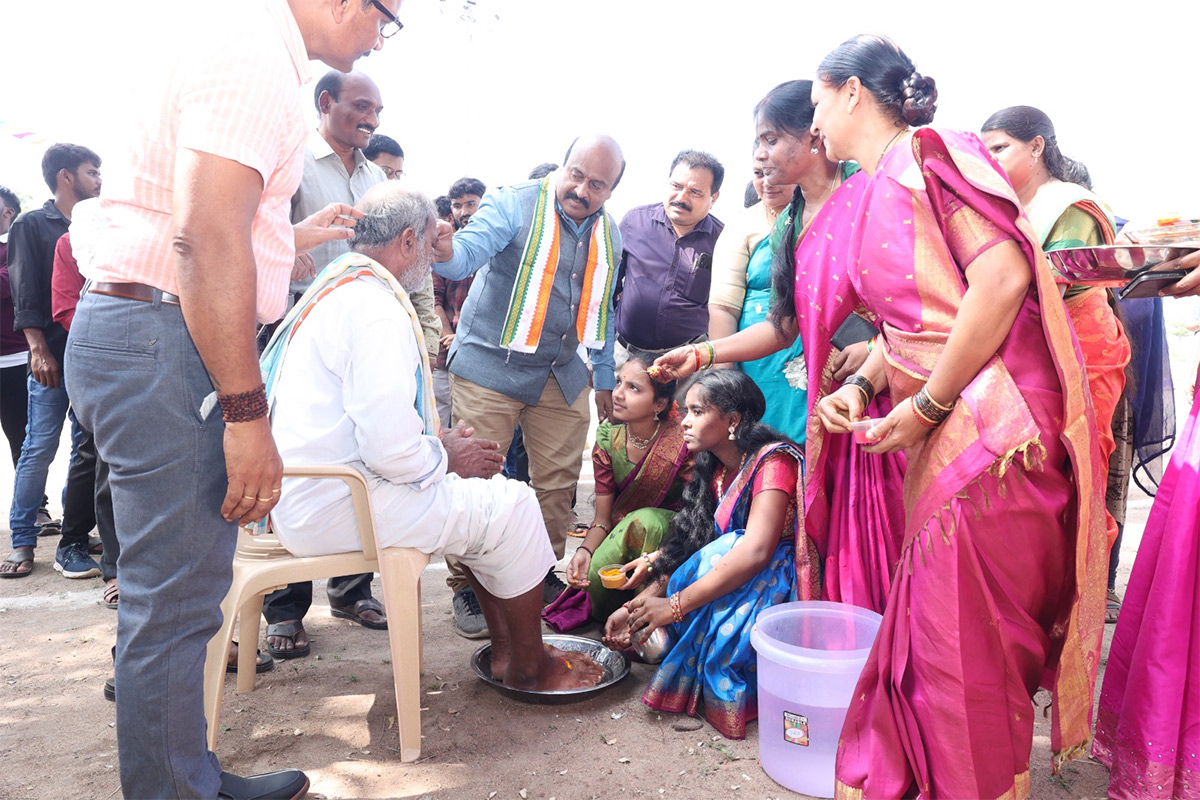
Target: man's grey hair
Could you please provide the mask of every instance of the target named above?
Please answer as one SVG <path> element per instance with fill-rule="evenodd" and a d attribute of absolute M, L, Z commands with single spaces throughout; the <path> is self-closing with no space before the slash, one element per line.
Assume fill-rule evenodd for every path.
<path fill-rule="evenodd" d="M 425 195 L 417 191 L 405 188 L 392 180 L 378 184 L 363 195 L 356 207 L 365 215 L 356 224 L 350 246 L 351 250 L 379 249 L 387 246 L 399 237 L 407 229 L 412 228 L 418 240 L 423 244 L 430 220 L 435 218 L 435 207 Z"/>

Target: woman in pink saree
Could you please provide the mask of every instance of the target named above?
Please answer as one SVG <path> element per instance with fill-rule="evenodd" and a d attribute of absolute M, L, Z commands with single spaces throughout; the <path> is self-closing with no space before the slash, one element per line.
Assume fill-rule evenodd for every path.
<path fill-rule="evenodd" d="M 813 89 L 814 123 L 830 158 L 857 160 L 865 169 L 842 185 L 812 222 L 798 250 L 797 313 L 801 329 L 826 325 L 846 308 L 864 307 L 882 335 L 860 371 L 816 405 L 822 423 L 829 432 L 846 432 L 877 392 L 888 391 L 893 409 L 871 429 L 869 452 L 906 452 L 904 540 L 881 628 L 850 705 L 837 756 L 837 797 L 855 798 L 931 798 L 1027 798 L 1035 693 L 1040 684 L 1053 690 L 1055 764 L 1087 752 L 1094 682 L 1103 630 L 1103 573 L 1107 566 L 1102 495 L 1104 472 L 1094 456 L 1096 432 L 1078 347 L 1040 246 L 1010 186 L 974 135 L 908 127 L 932 122 L 937 89 L 891 41 L 863 35 L 843 44 L 823 60 Z"/>
<path fill-rule="evenodd" d="M 756 160 L 769 183 L 794 184 L 798 187 L 771 240 L 779 242 L 772 267 L 772 298 L 767 320 L 710 342 L 712 364 L 752 361 L 794 347 L 798 335 L 804 355 L 799 371 L 808 390 L 804 513 L 806 534 L 813 540 L 821 559 L 821 598 L 860 606 L 882 613 L 890 589 L 893 570 L 898 559 L 903 522 L 901 487 L 904 467 L 904 453 L 872 454 L 853 444 L 849 435 L 826 435 L 813 408 L 817 400 L 861 364 L 869 349 L 866 343 L 851 344 L 839 351 L 832 344 L 833 335 L 855 309 L 853 303 L 833 303 L 836 290 L 822 284 L 818 293 L 805 265 L 796 258 L 798 241 L 838 186 L 853 177 L 858 165 L 827 160 L 820 139 L 809 131 L 812 122 L 811 81 L 794 79 L 774 87 L 755 107 Z M 698 366 L 689 347 L 680 347 L 655 361 L 665 377 L 686 377 Z M 797 320 L 796 307 L 822 306 L 828 300 L 830 315 Z M 872 403 L 871 412 L 881 417 L 892 407 L 886 396 Z"/>
<path fill-rule="evenodd" d="M 1197 800 L 1200 796 L 1200 397 L 1198 393 L 1160 485 L 1138 551 L 1111 646 L 1099 706 L 1093 756 L 1110 768 L 1109 796 L 1117 800 Z M 1171 294 L 1200 294 L 1200 254 L 1198 250 L 1177 266 L 1193 268 L 1191 275 L 1169 289 Z"/>

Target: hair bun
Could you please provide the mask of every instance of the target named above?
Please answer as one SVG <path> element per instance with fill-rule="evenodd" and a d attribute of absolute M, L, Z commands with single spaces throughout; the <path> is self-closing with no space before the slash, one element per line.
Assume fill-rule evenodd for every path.
<path fill-rule="evenodd" d="M 929 124 L 933 120 L 937 106 L 937 91 L 934 79 L 921 75 L 915 71 L 901 83 L 902 105 L 901 115 L 904 121 L 910 124 L 919 126 Z"/>

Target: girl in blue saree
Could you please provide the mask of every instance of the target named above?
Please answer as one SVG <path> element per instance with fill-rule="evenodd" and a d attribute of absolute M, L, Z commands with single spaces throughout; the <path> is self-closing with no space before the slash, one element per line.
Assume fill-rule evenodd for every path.
<path fill-rule="evenodd" d="M 702 706 L 705 718 L 727 739 L 744 739 L 746 723 L 756 718 L 756 657 L 749 640 L 750 630 L 760 610 L 791 599 L 819 599 L 820 571 L 815 547 L 804 534 L 798 506 L 802 454 L 794 445 L 760 421 L 766 404 L 760 389 L 742 372 L 722 370 L 702 374 L 687 392 L 683 432 L 689 450 L 695 454 L 694 472 L 684 491 L 683 509 L 675 516 L 661 550 L 625 565 L 635 570 L 631 582 L 647 584 L 640 594 L 609 617 L 604 637 L 611 646 L 628 646 L 633 635 L 641 639 L 660 627 L 669 627 L 675 642 L 642 697 L 650 708 L 696 715 Z"/>

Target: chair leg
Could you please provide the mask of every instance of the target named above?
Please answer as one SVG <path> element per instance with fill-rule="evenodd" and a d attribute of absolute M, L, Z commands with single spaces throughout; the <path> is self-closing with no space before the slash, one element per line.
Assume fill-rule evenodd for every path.
<path fill-rule="evenodd" d="M 256 682 L 256 655 L 260 622 L 264 598 L 263 593 L 256 593 L 251 597 L 247 598 L 240 608 L 239 631 L 239 646 L 237 684 L 236 693 L 242 694 L 254 691 Z"/>
<path fill-rule="evenodd" d="M 421 612 L 418 585 L 419 567 L 415 576 L 412 560 L 402 551 L 379 550 L 379 564 L 385 603 L 388 609 L 389 635 L 397 709 L 397 724 L 402 762 L 411 762 L 419 758 L 421 747 L 420 675 L 422 657 L 421 650 Z"/>
<path fill-rule="evenodd" d="M 235 566 L 234 578 L 229 591 L 221 604 L 223 619 L 221 627 L 208 643 L 204 673 L 204 707 L 207 729 L 207 742 L 209 750 L 215 750 L 219 726 L 219 716 L 223 697 L 225 670 L 237 612 L 237 600 L 241 589 L 238 572 Z"/>
<path fill-rule="evenodd" d="M 416 591 L 416 598 L 418 633 L 419 670 L 421 675 L 425 674 L 424 661 L 423 634 L 423 621 L 422 596 L 420 579 L 418 576 Z"/>

